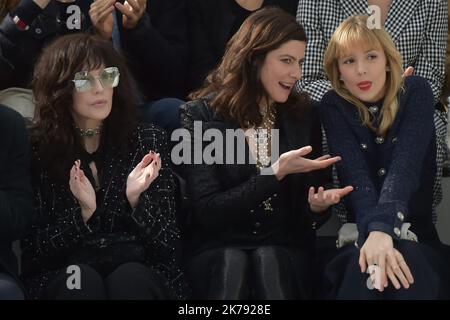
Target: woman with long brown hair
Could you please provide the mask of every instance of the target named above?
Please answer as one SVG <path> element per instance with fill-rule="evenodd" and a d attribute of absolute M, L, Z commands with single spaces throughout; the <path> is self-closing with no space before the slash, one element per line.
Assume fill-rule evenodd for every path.
<path fill-rule="evenodd" d="M 222 150 L 217 149 L 213 156 L 227 158 L 227 163 L 218 161 L 211 164 L 207 158 L 199 164 L 195 163 L 186 167 L 186 178 L 193 205 L 193 213 L 187 229 L 190 236 L 188 273 L 196 297 L 212 299 L 286 299 L 311 298 L 315 231 L 311 219 L 311 212 L 322 212 L 350 191 L 351 187 L 324 191 L 322 187 L 315 193 L 315 189 L 326 181 L 316 170 L 323 169 L 338 161 L 339 157 L 321 156 L 321 130 L 316 111 L 308 103 L 306 97 L 291 91 L 300 77 L 306 42 L 306 36 L 302 27 L 295 22 L 295 18 L 280 9 L 264 8 L 251 15 L 229 42 L 221 64 L 209 76 L 203 88 L 192 94 L 193 101 L 182 108 L 182 123 L 194 138 L 194 157 L 207 154 L 210 148 L 205 137 L 201 151 L 195 147 L 198 138 L 212 134 L 226 136 L 229 130 L 242 139 L 245 151 L 236 148 L 234 141 L 226 140 Z M 204 130 L 196 132 L 199 124 Z M 275 155 L 277 147 L 282 156 Z"/>
<path fill-rule="evenodd" d="M 35 124 L 32 129 L 32 180 L 35 197 L 36 219 L 23 240 L 23 276 L 32 298 L 57 299 L 129 299 L 175 299 L 183 296 L 183 281 L 177 258 L 178 229 L 175 222 L 174 183 L 169 164 L 168 142 L 164 132 L 154 126 L 140 124 L 135 121 L 136 99 L 133 82 L 122 60 L 109 42 L 87 34 L 78 34 L 60 38 L 45 49 L 36 66 L 33 84 L 36 106 Z M 67 288 L 73 271 L 81 278 L 73 282 L 74 288 Z"/>
<path fill-rule="evenodd" d="M 219 63 L 224 54 L 227 43 L 237 31 L 243 22 L 249 15 L 258 10 L 265 7 L 278 7 L 285 10 L 290 14 L 295 15 L 297 10 L 298 0 L 218 0 L 214 1 L 204 0 L 193 0 L 188 2 L 189 31 L 189 48 L 188 89 L 198 89 L 203 83 L 209 72 L 211 72 Z"/>

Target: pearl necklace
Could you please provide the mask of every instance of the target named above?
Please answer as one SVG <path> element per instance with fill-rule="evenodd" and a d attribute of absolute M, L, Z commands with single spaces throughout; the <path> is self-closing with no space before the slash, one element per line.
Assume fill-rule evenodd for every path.
<path fill-rule="evenodd" d="M 255 142 L 256 150 L 256 164 L 259 169 L 269 166 L 271 161 L 271 143 L 272 139 L 271 131 L 275 125 L 276 115 L 275 111 L 273 107 L 268 107 L 263 114 L 263 120 L 260 126 L 256 127 L 253 133 L 253 138 Z"/>
<path fill-rule="evenodd" d="M 256 167 L 260 170 L 267 167 L 271 165 L 271 149 L 272 135 L 271 130 L 275 128 L 276 112 L 273 106 L 271 106 L 261 111 L 263 118 L 261 125 L 253 129 L 251 135 L 250 133 L 250 138 L 254 147 L 254 151 L 256 159 Z M 273 197 L 270 197 L 265 200 L 261 202 L 260 206 L 265 212 L 270 213 L 274 211 L 271 201 Z"/>

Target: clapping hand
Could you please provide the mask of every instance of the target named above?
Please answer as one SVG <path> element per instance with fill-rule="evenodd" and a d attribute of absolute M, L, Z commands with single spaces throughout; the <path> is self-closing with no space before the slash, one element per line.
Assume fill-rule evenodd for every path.
<path fill-rule="evenodd" d="M 131 29 L 135 28 L 145 13 L 147 4 L 147 0 L 128 0 L 123 3 L 117 2 L 115 4 L 116 9 L 122 13 L 123 17 L 123 26 L 127 29 Z"/>
<path fill-rule="evenodd" d="M 77 200 L 81 208 L 81 211 L 84 222 L 88 221 L 96 209 L 96 196 L 95 191 L 90 181 L 88 180 L 80 166 L 82 161 L 76 160 L 70 171 L 70 175 L 69 186 L 72 193 Z"/>
<path fill-rule="evenodd" d="M 141 193 L 148 189 L 150 185 L 157 177 L 161 168 L 161 158 L 159 154 L 152 151 L 150 153 L 144 156 L 142 160 L 133 170 L 129 175 L 127 180 L 126 189 L 126 195 L 131 207 L 135 208 L 138 202 L 139 197 Z"/>
<path fill-rule="evenodd" d="M 105 39 L 111 39 L 113 34 L 114 26 L 114 18 L 113 14 L 114 10 L 114 4 L 117 0 L 96 0 L 91 4 L 89 12 L 90 17 L 92 24 L 97 32 Z"/>

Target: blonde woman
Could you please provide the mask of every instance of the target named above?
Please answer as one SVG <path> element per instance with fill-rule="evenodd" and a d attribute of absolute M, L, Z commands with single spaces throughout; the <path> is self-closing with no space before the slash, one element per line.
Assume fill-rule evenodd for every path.
<path fill-rule="evenodd" d="M 433 95 L 429 83 L 423 78 L 417 76 L 403 77 L 402 59 L 388 33 L 383 29 L 368 29 L 366 16 L 355 16 L 347 19 L 340 25 L 332 37 L 325 54 L 324 61 L 325 69 L 334 89 L 323 96 L 320 107 L 321 116 L 332 155 L 337 153 L 344 159 L 336 164 L 339 179 L 343 185 L 353 185 L 354 191 L 344 200 L 348 214 L 347 220 L 356 223 L 358 228 L 358 238 L 355 245 L 345 246 L 327 268 L 327 279 L 331 281 L 333 296 L 343 299 L 434 299 L 442 297 L 446 283 L 440 270 L 441 259 L 437 252 L 441 245 L 432 220 L 433 183 L 436 171 L 436 135 L 433 123 Z M 371 275 L 370 279 L 366 274 L 367 270 Z"/>

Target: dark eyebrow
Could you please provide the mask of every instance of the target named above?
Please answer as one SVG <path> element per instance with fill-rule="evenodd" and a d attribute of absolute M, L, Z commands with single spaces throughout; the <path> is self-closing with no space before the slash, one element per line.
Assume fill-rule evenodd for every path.
<path fill-rule="evenodd" d="M 283 54 L 279 57 L 288 57 L 294 60 L 297 60 L 297 58 L 291 55 L 287 54 Z M 300 63 L 304 62 L 304 58 L 303 58 L 299 60 Z"/>

